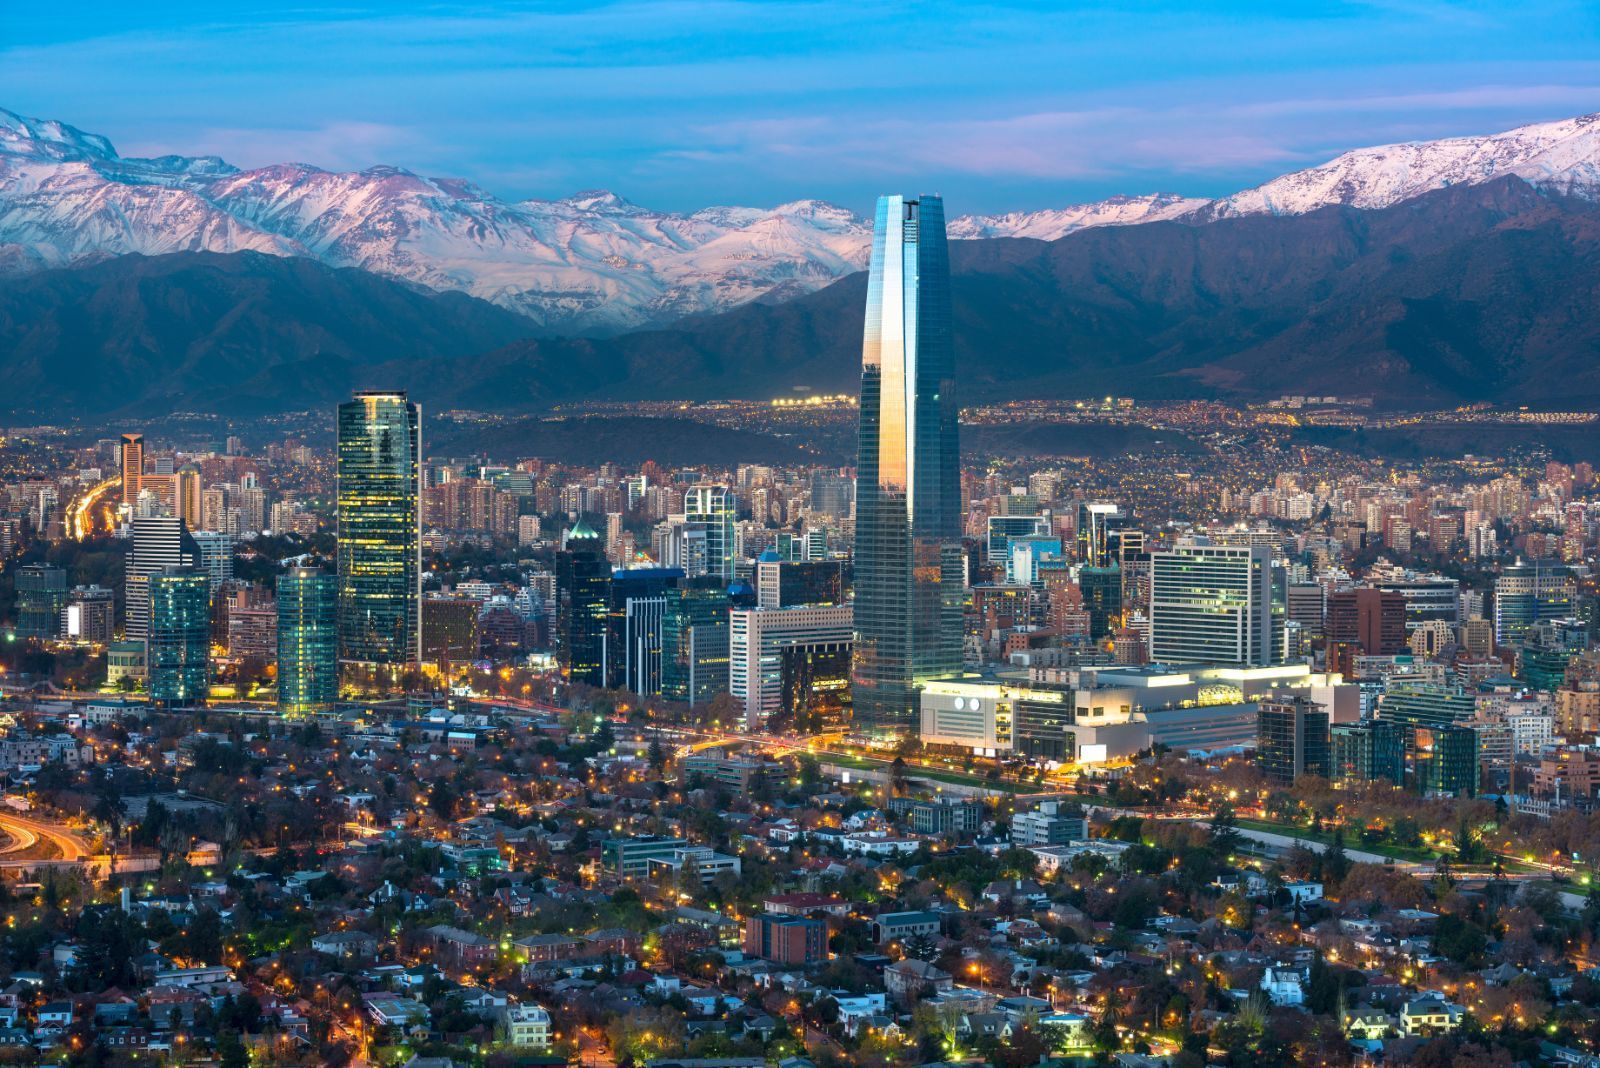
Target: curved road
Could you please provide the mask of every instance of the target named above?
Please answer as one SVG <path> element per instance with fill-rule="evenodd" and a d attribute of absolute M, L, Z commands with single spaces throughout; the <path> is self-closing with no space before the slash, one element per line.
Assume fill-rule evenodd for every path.
<path fill-rule="evenodd" d="M 36 844 L 40 838 L 48 842 L 59 852 L 59 857 L 48 859 L 52 861 L 82 862 L 91 856 L 88 841 L 68 828 L 28 818 L 10 812 L 0 812 L 0 827 L 13 841 L 1 853 L 15 852 Z M 39 859 L 29 860 L 0 860 L 0 866 L 22 867 L 40 863 Z M 16 844 L 24 839 L 28 844 L 20 846 Z"/>

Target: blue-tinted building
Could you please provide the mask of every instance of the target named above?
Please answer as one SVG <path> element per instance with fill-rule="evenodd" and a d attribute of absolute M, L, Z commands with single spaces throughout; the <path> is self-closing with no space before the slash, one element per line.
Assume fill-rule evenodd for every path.
<path fill-rule="evenodd" d="M 943 204 L 938 197 L 909 198 L 896 195 L 878 199 L 865 318 L 856 509 L 853 699 L 856 721 L 865 731 L 900 735 L 917 729 L 919 688 L 925 680 L 950 676 L 961 671 L 963 570 L 958 428 L 948 261 Z"/>
<path fill-rule="evenodd" d="M 186 568 L 169 568 L 147 578 L 149 617 L 146 640 L 149 697 L 152 703 L 163 705 L 183 705 L 205 702 L 209 692 L 210 611 L 209 580 L 205 574 Z"/>
<path fill-rule="evenodd" d="M 319 568 L 297 567 L 278 577 L 276 589 L 278 618 L 277 645 L 278 701 L 280 711 L 289 715 L 302 715 L 328 709 L 338 698 L 337 580 Z"/>

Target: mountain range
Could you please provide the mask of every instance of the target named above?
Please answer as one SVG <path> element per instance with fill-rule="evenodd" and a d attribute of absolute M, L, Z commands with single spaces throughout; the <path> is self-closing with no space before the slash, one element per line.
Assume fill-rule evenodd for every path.
<path fill-rule="evenodd" d="M 0 114 L 0 355 L 0 409 L 13 414 L 159 414 L 179 410 L 260 413 L 320 407 L 358 387 L 406 385 L 428 404 L 515 412 L 583 399 L 771 397 L 797 390 L 854 391 L 859 373 L 867 224 L 839 208 L 808 201 L 770 211 L 721 207 L 683 216 L 645 211 L 607 193 L 507 206 L 465 183 L 422 178 L 390 168 L 340 175 L 300 165 L 241 172 L 214 158 L 123 159 L 102 137 Z M 1167 195 L 1119 198 L 1063 210 L 952 219 L 952 281 L 964 399 L 1105 394 L 1247 400 L 1284 393 L 1369 394 L 1391 407 L 1487 400 L 1536 404 L 1600 403 L 1600 121 L 1590 116 L 1484 137 L 1362 150 L 1212 202 Z M 565 236 L 537 244 L 540 226 Z"/>
<path fill-rule="evenodd" d="M 391 165 L 341 173 L 298 162 L 241 170 L 214 156 L 121 157 L 108 139 L 56 121 L 31 119 L 0 109 L 0 272 L 12 276 L 132 254 L 247 251 L 310 258 L 332 267 L 354 267 L 442 292 L 463 292 L 519 313 L 541 334 L 610 335 L 761 300 L 770 303 L 809 293 L 864 267 L 870 251 L 871 223 L 840 207 L 809 199 L 770 208 L 713 207 L 682 215 L 643 208 L 605 190 L 554 200 L 504 201 L 462 179 L 424 177 Z M 1540 188 L 1589 199 L 1600 196 L 1600 116 L 1591 115 L 1486 135 L 1361 149 L 1216 201 L 1164 194 L 1122 197 L 1058 209 L 953 218 L 948 229 L 955 239 L 1023 237 L 1052 240 L 1086 229 L 1181 220 L 1195 225 L 1244 215 L 1298 215 L 1337 203 L 1365 209 L 1382 208 L 1432 190 L 1514 176 Z"/>

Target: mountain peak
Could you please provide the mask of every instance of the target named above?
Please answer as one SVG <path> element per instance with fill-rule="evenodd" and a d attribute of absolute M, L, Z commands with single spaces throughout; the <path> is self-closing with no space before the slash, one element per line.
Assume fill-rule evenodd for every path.
<path fill-rule="evenodd" d="M 618 213 L 644 210 L 617 194 L 603 189 L 592 189 L 577 192 L 561 201 L 582 211 Z"/>
<path fill-rule="evenodd" d="M 109 139 L 99 135 L 89 134 L 59 121 L 28 118 L 0 108 L 0 154 L 45 160 L 80 162 L 117 159 L 117 154 Z"/>

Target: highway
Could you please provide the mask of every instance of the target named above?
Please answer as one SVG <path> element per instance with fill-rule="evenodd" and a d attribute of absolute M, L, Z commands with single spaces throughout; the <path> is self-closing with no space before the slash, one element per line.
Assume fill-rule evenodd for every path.
<path fill-rule="evenodd" d="M 50 844 L 58 853 L 57 857 L 25 860 L 11 859 L 0 859 L 0 867 L 27 867 L 43 862 L 62 862 L 75 863 L 87 860 L 91 855 L 88 841 L 76 832 L 61 826 L 32 819 L 8 812 L 0 812 L 0 830 L 4 831 L 10 840 L 6 848 L 0 851 L 0 857 L 30 848 L 42 840 Z M 17 844 L 26 841 L 25 845 Z"/>
<path fill-rule="evenodd" d="M 107 495 L 121 486 L 121 478 L 119 474 L 90 488 L 74 500 L 67 512 L 67 534 L 74 540 L 84 540 L 93 535 L 96 525 L 96 511 L 105 506 Z"/>

